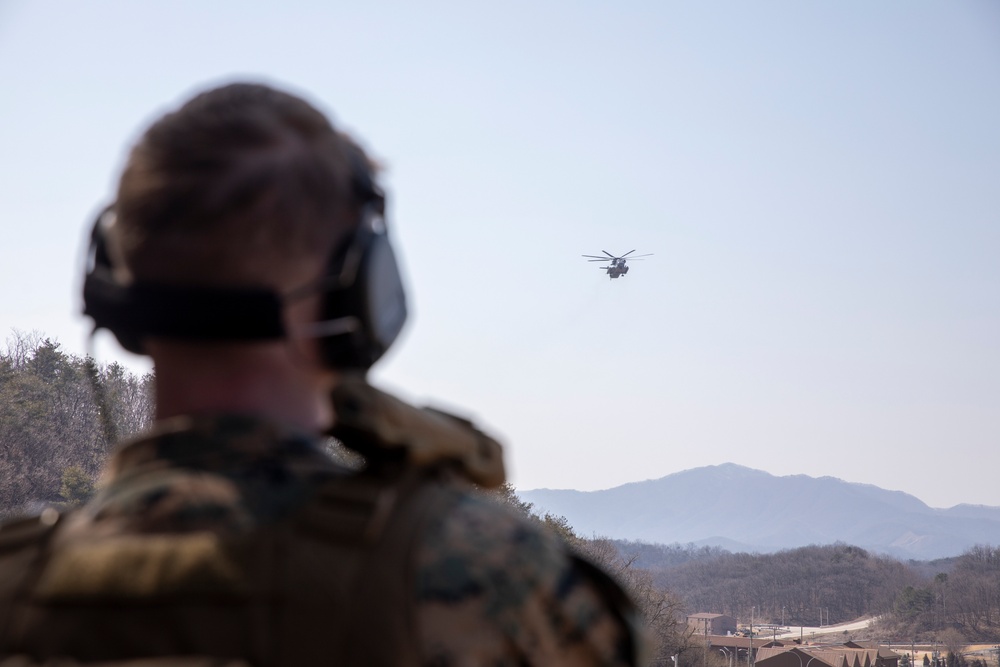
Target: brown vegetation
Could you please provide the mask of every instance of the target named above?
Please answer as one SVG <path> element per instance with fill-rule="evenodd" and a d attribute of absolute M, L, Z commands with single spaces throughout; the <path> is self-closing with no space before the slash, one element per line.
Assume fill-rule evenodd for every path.
<path fill-rule="evenodd" d="M 152 411 L 152 376 L 137 377 L 118 364 L 98 367 L 92 359 L 63 353 L 59 344 L 39 335 L 15 332 L 0 355 L 0 517 L 10 516 L 48 503 L 79 503 L 90 494 L 114 439 L 138 431 L 150 422 Z M 95 386 L 102 399 L 95 401 Z"/>

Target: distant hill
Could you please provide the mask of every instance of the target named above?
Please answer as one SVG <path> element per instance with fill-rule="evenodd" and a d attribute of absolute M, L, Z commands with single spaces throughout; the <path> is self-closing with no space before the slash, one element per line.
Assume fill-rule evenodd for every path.
<path fill-rule="evenodd" d="M 777 476 L 731 463 L 683 471 L 655 480 L 631 483 L 605 490 L 589 492 L 543 489 L 518 491 L 518 495 L 541 510 L 565 516 L 578 534 L 669 544 L 678 543 L 717 546 L 731 551 L 768 552 L 810 545 L 842 542 L 905 559 L 926 560 L 959 555 L 975 544 L 1000 545 L 1000 507 L 961 505 L 948 509 L 933 509 L 911 495 L 866 484 L 849 483 L 832 477 L 813 478 L 805 475 Z"/>

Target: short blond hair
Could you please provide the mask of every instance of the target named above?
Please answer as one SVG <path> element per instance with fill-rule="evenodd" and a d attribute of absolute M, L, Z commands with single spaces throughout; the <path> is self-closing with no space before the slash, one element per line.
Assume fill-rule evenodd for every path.
<path fill-rule="evenodd" d="M 114 243 L 128 273 L 136 280 L 169 284 L 225 286 L 249 285 L 281 289 L 322 265 L 322 261 L 356 224 L 360 204 L 356 190 L 357 161 L 368 159 L 350 138 L 338 132 L 321 112 L 300 97 L 260 84 L 237 83 L 205 91 L 154 123 L 133 147 L 118 186 Z"/>

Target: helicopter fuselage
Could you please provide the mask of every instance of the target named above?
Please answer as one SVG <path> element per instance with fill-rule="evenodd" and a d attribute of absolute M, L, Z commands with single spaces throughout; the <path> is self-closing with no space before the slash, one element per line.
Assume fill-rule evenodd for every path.
<path fill-rule="evenodd" d="M 607 268 L 607 274 L 612 279 L 618 278 L 628 273 L 629 268 L 623 260 L 619 262 L 612 262 Z"/>

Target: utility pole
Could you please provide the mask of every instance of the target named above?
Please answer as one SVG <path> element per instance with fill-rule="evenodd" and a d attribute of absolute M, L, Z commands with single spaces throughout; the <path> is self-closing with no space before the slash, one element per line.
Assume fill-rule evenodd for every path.
<path fill-rule="evenodd" d="M 705 619 L 704 628 L 705 647 L 704 651 L 703 662 L 707 667 L 708 661 L 707 659 L 710 642 L 708 638 L 708 619 Z"/>

